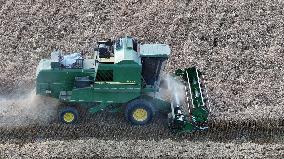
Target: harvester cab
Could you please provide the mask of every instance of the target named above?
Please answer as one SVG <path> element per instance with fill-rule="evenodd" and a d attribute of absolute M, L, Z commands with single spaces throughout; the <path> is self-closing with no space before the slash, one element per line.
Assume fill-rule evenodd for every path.
<path fill-rule="evenodd" d="M 52 53 L 51 59 L 44 59 L 40 61 L 37 71 L 36 88 L 37 95 L 48 96 L 59 99 L 62 106 L 58 111 L 60 121 L 67 124 L 74 123 L 78 120 L 82 109 L 90 113 L 95 113 L 103 110 L 120 111 L 124 111 L 126 119 L 135 125 L 143 125 L 151 122 L 157 112 L 168 114 L 169 123 L 169 127 L 173 130 L 181 132 L 206 129 L 208 115 L 206 89 L 201 74 L 195 67 L 182 70 L 178 69 L 173 76 L 175 80 L 182 83 L 183 100 L 178 100 L 179 96 L 175 93 L 169 93 L 170 101 L 160 96 L 162 89 L 160 89 L 161 81 L 163 81 L 163 70 L 166 62 L 170 54 L 170 46 L 163 44 L 141 44 L 131 37 L 126 36 L 113 41 L 110 40 L 97 42 L 97 46 L 93 50 L 93 58 L 89 59 L 84 58 L 80 53 L 75 53 L 68 55 L 63 55 L 58 51 Z M 167 88 L 171 92 L 178 92 L 174 85 Z"/>

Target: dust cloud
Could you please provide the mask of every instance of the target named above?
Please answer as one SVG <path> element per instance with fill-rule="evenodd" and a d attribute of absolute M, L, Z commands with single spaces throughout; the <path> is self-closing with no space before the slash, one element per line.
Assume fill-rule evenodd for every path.
<path fill-rule="evenodd" d="M 161 85 L 158 93 L 157 96 L 162 99 L 171 102 L 169 101 L 174 101 L 176 104 L 181 105 L 185 102 L 185 86 L 181 81 L 181 80 L 174 78 L 172 75 L 168 74 L 164 74 L 162 77 L 162 81 L 163 81 Z"/>
<path fill-rule="evenodd" d="M 16 95 L 18 96 L 16 97 L 1 97 L 0 95 L 0 127 L 8 127 L 25 126 L 35 124 L 47 124 L 56 116 L 56 112 L 58 103 L 58 101 L 54 99 L 48 97 L 44 97 L 36 95 L 35 90 L 33 90 L 28 93 Z"/>

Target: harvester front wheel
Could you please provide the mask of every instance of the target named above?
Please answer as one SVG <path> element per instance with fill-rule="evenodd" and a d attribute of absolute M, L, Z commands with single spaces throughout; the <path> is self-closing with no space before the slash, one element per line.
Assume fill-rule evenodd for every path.
<path fill-rule="evenodd" d="M 75 123 L 78 119 L 78 112 L 75 108 L 71 107 L 66 107 L 68 108 L 65 108 L 59 111 L 59 120 L 63 123 L 67 124 L 71 124 Z"/>
<path fill-rule="evenodd" d="M 153 107 L 151 103 L 147 101 L 142 99 L 137 99 L 139 100 L 135 100 L 127 104 L 126 111 L 125 110 L 125 115 L 128 121 L 129 121 L 134 125 L 144 125 L 150 123 L 152 120 L 154 115 L 154 111 Z"/>

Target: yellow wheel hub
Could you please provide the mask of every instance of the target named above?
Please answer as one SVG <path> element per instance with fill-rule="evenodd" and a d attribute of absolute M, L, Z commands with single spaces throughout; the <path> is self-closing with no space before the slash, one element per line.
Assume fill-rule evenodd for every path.
<path fill-rule="evenodd" d="M 148 113 L 145 109 L 141 108 L 137 108 L 139 109 L 134 110 L 133 114 L 133 118 L 137 121 L 143 121 L 147 119 Z"/>
<path fill-rule="evenodd" d="M 75 119 L 75 115 L 74 114 L 70 112 L 66 112 L 63 116 L 63 118 L 66 123 L 70 123 Z"/>

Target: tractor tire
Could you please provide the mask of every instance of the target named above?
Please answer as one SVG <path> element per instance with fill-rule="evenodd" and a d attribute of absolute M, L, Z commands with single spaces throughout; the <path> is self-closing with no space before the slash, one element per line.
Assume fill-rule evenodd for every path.
<path fill-rule="evenodd" d="M 141 99 L 136 99 L 138 100 L 131 101 L 131 102 L 127 104 L 125 112 L 126 119 L 134 125 L 144 125 L 150 123 L 153 119 L 155 112 L 153 107 L 151 103 L 145 100 Z"/>
<path fill-rule="evenodd" d="M 68 107 L 64 108 L 60 110 L 59 111 L 59 121 L 65 124 L 73 124 L 77 122 L 79 115 L 79 114 L 76 108 L 71 107 Z"/>

